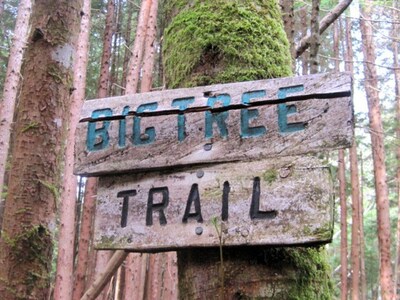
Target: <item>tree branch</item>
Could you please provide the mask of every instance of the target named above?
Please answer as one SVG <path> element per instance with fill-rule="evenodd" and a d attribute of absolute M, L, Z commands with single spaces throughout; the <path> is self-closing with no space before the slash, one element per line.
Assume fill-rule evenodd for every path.
<path fill-rule="evenodd" d="M 320 35 L 340 16 L 347 7 L 351 4 L 352 0 L 343 0 L 323 18 L 322 19 L 319 24 L 319 31 Z M 308 34 L 308 35 L 301 39 L 299 43 L 296 48 L 296 58 L 297 58 L 310 46 L 311 34 Z"/>

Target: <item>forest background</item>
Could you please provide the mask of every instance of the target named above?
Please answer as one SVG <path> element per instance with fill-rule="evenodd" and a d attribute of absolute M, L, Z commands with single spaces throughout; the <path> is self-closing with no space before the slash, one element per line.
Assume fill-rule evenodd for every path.
<path fill-rule="evenodd" d="M 364 1 L 353 1 L 348 9 L 319 36 L 317 50 L 308 48 L 302 53 L 296 53 L 296 46 L 312 30 L 313 8 L 319 3 L 319 21 L 338 5 L 338 1 L 323 0 L 321 1 L 280 1 L 283 6 L 283 20 L 292 46 L 293 70 L 296 75 L 310 74 L 317 60 L 319 73 L 324 72 L 350 70 L 349 65 L 353 65 L 354 85 L 354 102 L 356 122 L 355 128 L 359 179 L 360 202 L 354 204 L 354 180 L 351 176 L 347 150 L 345 154 L 346 183 L 341 186 L 345 189 L 347 225 L 343 225 L 343 204 L 340 200 L 340 181 L 335 180 L 335 229 L 333 242 L 326 246 L 334 284 L 334 295 L 338 298 L 342 295 L 358 293 L 361 299 L 379 299 L 381 287 L 380 276 L 380 258 L 378 238 L 376 189 L 371 135 L 380 134 L 384 137 L 385 162 L 387 173 L 388 196 L 390 212 L 391 248 L 391 264 L 395 282 L 399 281 L 397 274 L 399 267 L 399 177 L 399 111 L 400 101 L 398 92 L 399 88 L 398 44 L 400 40 L 399 1 L 365 1 L 371 4 L 372 9 L 369 21 L 373 32 L 372 39 L 375 46 L 376 56 L 371 62 L 362 52 L 366 47 L 361 21 L 364 17 Z M 141 1 L 135 0 L 115 0 L 111 1 L 92 0 L 91 5 L 91 20 L 89 60 L 87 64 L 86 99 L 92 99 L 99 96 L 99 84 L 105 47 L 109 47 L 108 66 L 109 73 L 105 88 L 105 96 L 124 95 L 127 79 L 126 75 L 135 39 L 141 38 L 137 34 Z M 0 91 L 3 91 L 18 9 L 21 1 L 11 0 L 1 0 L 0 8 Z M 365 85 L 370 75 L 366 75 L 367 66 L 372 66 L 377 70 L 376 78 L 378 85 L 374 89 L 379 92 L 383 132 L 379 133 L 372 130 L 369 122 L 367 98 Z M 155 34 L 156 38 L 153 44 L 154 66 L 152 74 L 152 89 L 162 89 L 164 85 L 163 79 L 162 50 L 162 31 L 158 30 Z M 85 178 L 78 178 L 75 227 L 77 232 L 74 245 L 74 261 L 78 260 L 77 256 L 83 215 L 83 206 Z M 103 291 L 105 299 L 121 299 L 122 292 L 123 272 L 119 270 Z M 88 261 L 85 280 L 86 289 L 104 266 Z M 341 173 L 337 153 L 331 153 L 327 160 L 335 179 Z M 346 270 L 346 281 L 349 291 L 343 289 L 342 264 L 343 248 L 349 258 Z M 165 28 L 165 8 L 160 2 L 156 28 Z M 57 247 L 54 247 L 52 274 L 56 278 Z M 357 285 L 353 285 L 354 273 L 360 280 Z M 5 185 L 2 196 L 3 203 L 8 190 Z M 343 231 L 349 246 L 343 247 Z M 110 253 L 103 259 L 97 254 L 98 260 L 108 260 Z M 285 10 L 288 6 L 293 7 L 293 12 Z M 59 242 L 56 235 L 54 242 Z"/>

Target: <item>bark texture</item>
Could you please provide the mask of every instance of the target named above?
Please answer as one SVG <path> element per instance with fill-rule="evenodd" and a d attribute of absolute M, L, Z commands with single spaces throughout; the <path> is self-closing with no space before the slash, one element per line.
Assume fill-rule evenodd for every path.
<path fill-rule="evenodd" d="M 74 90 L 71 98 L 70 120 L 66 145 L 64 177 L 63 180 L 63 187 L 61 195 L 60 224 L 56 281 L 54 291 L 54 298 L 61 300 L 70 300 L 72 295 L 73 287 L 74 260 L 75 248 L 74 246 L 76 230 L 75 226 L 76 206 L 76 197 L 77 177 L 73 174 L 74 152 L 76 125 L 78 124 L 80 112 L 85 98 L 86 74 L 86 70 L 88 58 L 90 20 L 90 0 L 84 0 L 81 15 L 81 26 L 75 55 L 74 68 L 74 79 L 73 86 Z"/>
<path fill-rule="evenodd" d="M 351 242 L 351 256 L 352 282 L 351 295 L 354 300 L 360 299 L 360 232 L 360 215 L 361 217 L 360 208 L 360 190 L 358 170 L 358 164 L 356 144 L 354 143 L 350 150 L 350 160 L 351 182 L 352 206 L 352 219 Z"/>
<path fill-rule="evenodd" d="M 90 280 L 88 272 L 90 259 L 89 253 L 91 241 L 93 234 L 93 217 L 95 213 L 95 204 L 96 196 L 97 180 L 92 180 L 86 184 L 85 194 L 83 207 L 83 211 L 81 220 L 79 244 L 78 251 L 74 281 L 73 294 L 72 299 L 80 299 L 84 293 L 87 284 Z"/>
<path fill-rule="evenodd" d="M 239 2 L 225 1 L 175 1 L 171 0 L 166 2 L 166 10 L 171 21 L 164 34 L 164 50 L 163 54 L 167 87 L 186 87 L 199 85 L 285 76 L 291 75 L 290 52 L 276 1 L 243 1 Z M 322 248 L 280 248 L 258 247 L 239 247 L 232 249 L 223 247 L 223 264 L 221 258 L 219 249 L 189 249 L 178 251 L 179 299 L 331 299 L 332 287 Z"/>
<path fill-rule="evenodd" d="M 397 168 L 396 177 L 397 184 L 398 204 L 398 211 L 397 234 L 396 257 L 395 268 L 395 276 L 396 296 L 399 297 L 400 295 L 400 146 L 398 146 L 396 150 L 396 156 L 398 164 Z M 392 44 L 394 74 L 395 80 L 396 111 L 396 119 L 400 121 L 400 67 L 398 54 L 399 48 L 399 40 L 393 39 Z M 392 20 L 400 20 L 399 1 L 393 1 Z M 398 23 L 392 23 L 392 36 L 399 36 L 400 27 Z M 400 140 L 400 124 L 397 122 L 396 134 L 396 138 Z"/>
<path fill-rule="evenodd" d="M 144 49 L 144 44 L 145 40 L 148 21 L 152 0 L 142 0 L 138 21 L 135 40 L 132 52 L 132 55 L 128 65 L 128 71 L 126 79 L 126 86 L 125 93 L 128 94 L 135 93 L 137 92 L 140 76 L 140 67 L 142 62 Z"/>
<path fill-rule="evenodd" d="M 3 187 L 9 148 L 12 125 L 19 84 L 20 82 L 22 59 L 27 42 L 32 3 L 32 0 L 22 0 L 19 5 L 13 40 L 10 50 L 4 85 L 3 95 L 0 105 L 0 166 L 0 193 L 3 193 Z M 4 7 L 3 0 L 0 4 L 0 16 L 2 15 Z M 0 200 L 0 215 L 2 215 L 2 202 L 3 200 L 1 195 Z"/>
<path fill-rule="evenodd" d="M 52 0 L 37 0 L 32 13 L 32 27 L 29 38 L 29 44 L 24 57 L 25 63 L 22 71 L 23 83 L 19 100 L 19 109 L 16 116 L 15 141 L 12 151 L 12 158 L 9 182 L 9 191 L 6 201 L 2 239 L 0 245 L 0 257 L 2 268 L 0 268 L 0 293 L 3 299 L 47 299 L 50 288 L 50 278 L 53 237 L 56 227 L 55 214 L 59 205 L 59 199 L 63 166 L 64 148 L 69 117 L 65 112 L 70 110 L 70 95 L 72 87 L 74 42 L 78 35 L 81 6 L 80 1 Z"/>
<path fill-rule="evenodd" d="M 362 17 L 361 22 L 361 27 L 364 62 L 365 86 L 367 97 L 369 113 L 369 121 L 371 134 L 372 150 L 374 169 L 374 175 L 376 196 L 377 208 L 377 215 L 378 235 L 380 259 L 380 279 L 381 295 L 382 299 L 394 299 L 394 284 L 392 276 L 390 245 L 390 225 L 389 206 L 387 178 L 385 163 L 385 153 L 383 137 L 384 138 L 381 114 L 378 87 L 378 80 L 376 68 L 374 64 L 376 59 L 375 48 L 373 41 L 373 34 L 372 25 L 370 21 L 372 17 L 372 9 L 373 1 L 366 0 L 364 5 L 361 6 Z"/>

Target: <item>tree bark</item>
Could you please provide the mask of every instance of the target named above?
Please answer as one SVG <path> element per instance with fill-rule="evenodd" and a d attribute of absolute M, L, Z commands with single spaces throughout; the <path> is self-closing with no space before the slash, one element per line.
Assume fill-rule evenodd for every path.
<path fill-rule="evenodd" d="M 295 56 L 295 52 L 294 35 L 295 31 L 294 12 L 294 0 L 280 0 L 280 4 L 282 13 L 282 17 L 284 25 L 284 27 L 290 46 L 290 51 L 292 59 L 294 62 Z"/>
<path fill-rule="evenodd" d="M 339 169 L 338 174 L 339 178 L 340 198 L 340 219 L 341 237 L 340 250 L 341 272 L 341 289 L 340 287 L 341 295 L 341 299 L 346 300 L 348 292 L 348 283 L 347 277 L 348 269 L 348 261 L 347 257 L 348 253 L 347 230 L 347 211 L 346 190 L 345 167 L 345 154 L 344 150 L 339 150 Z"/>
<path fill-rule="evenodd" d="M 307 34 L 308 25 L 307 22 L 308 19 L 306 6 L 304 6 L 300 9 L 299 13 L 301 30 L 301 35 L 303 38 L 308 35 Z M 302 75 L 307 75 L 309 71 L 309 65 L 308 67 L 309 61 L 309 52 L 304 51 L 299 57 L 300 57 L 302 68 Z"/>
<path fill-rule="evenodd" d="M 74 281 L 73 294 L 72 299 L 80 299 L 84 293 L 86 286 L 89 281 L 88 274 L 87 270 L 88 270 L 90 259 L 89 253 L 89 249 L 93 232 L 93 225 L 92 218 L 95 212 L 95 199 L 97 185 L 97 180 L 90 180 L 86 185 L 83 207 L 83 211 L 81 220 L 80 235 L 78 250 L 78 255 L 76 264 L 76 268 L 74 277 Z"/>
<path fill-rule="evenodd" d="M 169 0 L 166 4 L 174 15 L 170 17 L 171 22 L 164 32 L 164 44 L 163 54 L 166 80 L 168 87 L 179 87 L 235 81 L 256 79 L 266 77 L 291 76 L 290 52 L 276 1 L 257 1 L 255 6 L 255 1 L 216 1 L 186 2 Z M 242 246 L 233 248 L 223 247 L 223 264 L 219 249 L 205 248 L 183 249 L 178 252 L 179 299 L 330 299 L 332 291 L 329 281 L 329 272 L 324 261 L 321 249 L 310 247 L 249 247 Z M 250 56 L 253 39 L 257 40 L 257 49 L 276 49 L 273 53 Z M 252 29 L 265 28 L 274 32 L 274 38 L 267 41 L 263 40 L 264 33 Z M 263 66 L 273 57 L 275 61 L 269 61 L 270 68 L 275 67 L 275 72 L 268 74 L 262 73 Z M 248 15 L 258 23 L 246 27 L 246 34 L 242 35 L 240 28 L 250 21 Z M 230 42 L 243 41 L 236 44 L 235 53 L 230 52 Z M 196 31 L 184 30 L 189 27 Z M 273 43 L 281 45 L 277 49 Z M 246 60 L 248 54 L 252 59 Z M 219 35 L 219 39 L 212 38 Z"/>
<path fill-rule="evenodd" d="M 98 98 L 104 98 L 109 95 L 110 81 L 110 65 L 112 46 L 112 37 L 114 33 L 114 18 L 115 4 L 115 0 L 108 0 L 104 34 L 103 41 L 103 52 L 102 56 L 100 73 L 99 82 Z"/>
<path fill-rule="evenodd" d="M 360 191 L 358 169 L 357 150 L 355 141 L 350 149 L 350 164 L 351 178 L 352 200 L 352 212 L 351 251 L 352 287 L 351 291 L 352 299 L 356 300 L 360 299 L 360 209 Z"/>
<path fill-rule="evenodd" d="M 311 33 L 310 44 L 310 59 L 309 57 L 310 65 L 310 73 L 315 75 L 318 71 L 318 54 L 320 42 L 319 25 L 319 16 L 320 4 L 320 0 L 312 0 L 312 10 L 310 24 Z"/>
<path fill-rule="evenodd" d="M 397 232 L 396 258 L 395 267 L 395 276 L 396 296 L 399 297 L 400 295 L 400 146 L 397 146 L 396 152 L 397 164 L 396 176 L 397 186 L 398 211 Z M 396 120 L 400 121 L 400 69 L 398 53 L 399 49 L 398 44 L 398 40 L 392 39 L 392 45 L 393 61 L 395 84 L 396 108 Z M 400 29 L 399 23 L 395 23 L 395 20 L 399 20 L 400 16 L 399 10 L 399 5 L 398 1 L 393 1 L 392 20 L 392 37 L 398 36 Z M 400 140 L 400 124 L 397 123 L 396 133 L 396 137 Z"/>
<path fill-rule="evenodd" d="M 74 255 L 75 249 L 74 244 L 76 231 L 75 233 L 76 203 L 76 197 L 77 177 L 73 174 L 74 154 L 74 146 L 76 127 L 79 121 L 80 112 L 85 98 L 86 72 L 88 58 L 90 19 L 90 0 L 84 0 L 81 15 L 81 27 L 75 56 L 74 75 L 74 90 L 72 96 L 70 115 L 70 122 L 68 132 L 66 147 L 64 176 L 63 179 L 63 188 L 61 196 L 60 223 L 58 253 L 56 279 L 54 291 L 54 298 L 61 300 L 70 300 L 72 295 L 73 287 L 74 259 Z"/>
<path fill-rule="evenodd" d="M 364 5 L 361 6 L 362 17 L 361 20 L 361 27 L 364 61 L 365 83 L 369 113 L 369 121 L 371 133 L 372 151 L 374 167 L 374 173 L 377 208 L 377 217 L 380 263 L 380 277 L 381 295 L 382 299 L 394 299 L 394 285 L 392 276 L 390 246 L 390 226 L 389 205 L 386 169 L 385 164 L 385 153 L 383 137 L 383 129 L 381 116 L 377 73 L 375 65 L 375 47 L 373 43 L 373 34 L 371 22 L 372 10 L 372 0 L 366 0 Z"/>
<path fill-rule="evenodd" d="M 150 91 L 152 86 L 153 72 L 155 60 L 155 46 L 157 31 L 157 24 L 158 4 L 158 0 L 152 0 L 149 14 L 145 40 L 142 74 L 141 91 Z"/>
<path fill-rule="evenodd" d="M 69 119 L 70 101 L 71 85 L 73 74 L 72 64 L 75 41 L 78 35 L 81 6 L 81 1 L 51 0 L 35 1 L 32 13 L 32 27 L 29 44 L 24 57 L 25 64 L 22 70 L 23 83 L 19 100 L 19 109 L 16 116 L 15 139 L 12 151 L 12 158 L 9 182 L 9 191 L 7 196 L 0 249 L 0 261 L 2 266 L 0 270 L 0 293 L 3 299 L 47 299 L 49 295 L 51 263 L 54 235 L 56 227 L 56 215 L 61 187 L 64 151 L 64 147 Z"/>
<path fill-rule="evenodd" d="M 21 0 L 19 5 L 14 34 L 13 41 L 10 49 L 9 58 L 4 85 L 2 100 L 0 104 L 0 114 L 1 118 L 0 123 L 0 230 L 1 228 L 1 218 L 4 205 L 1 194 L 3 191 L 4 178 L 6 170 L 12 125 L 14 114 L 15 106 L 21 74 L 20 73 L 22 63 L 22 59 L 27 42 L 32 3 L 31 0 Z M 0 4 L 0 10 L 4 9 L 3 0 Z M 1 10 L 0 15 L 3 13 Z"/>
<path fill-rule="evenodd" d="M 341 293 L 341 300 L 346 300 L 348 292 L 348 251 L 347 228 L 347 206 L 346 183 L 346 178 L 345 171 L 346 167 L 345 160 L 345 151 L 340 148 L 338 158 L 338 174 L 339 186 L 340 208 L 340 237 L 341 235 L 340 246 L 341 278 L 341 285 L 340 289 Z M 339 51 L 340 43 L 340 33 L 341 25 L 339 18 L 334 24 L 334 47 L 335 67 L 335 71 L 338 72 L 340 71 L 340 55 Z"/>
<path fill-rule="evenodd" d="M 135 40 L 130 61 L 128 65 L 128 71 L 126 79 L 126 85 L 125 94 L 137 93 L 140 76 L 140 66 L 142 61 L 144 48 L 144 44 L 146 35 L 146 31 L 152 0 L 142 0 L 138 21 Z"/>

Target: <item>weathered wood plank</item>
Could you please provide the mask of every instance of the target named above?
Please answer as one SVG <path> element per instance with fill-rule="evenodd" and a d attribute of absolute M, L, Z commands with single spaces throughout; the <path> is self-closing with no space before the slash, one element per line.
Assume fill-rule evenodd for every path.
<path fill-rule="evenodd" d="M 83 122 L 95 119 L 103 119 L 98 117 L 92 118 L 93 111 L 107 109 L 111 110 L 112 114 L 108 119 L 119 119 L 129 115 L 136 115 L 138 112 L 138 107 L 143 104 L 157 102 L 157 108 L 154 112 L 148 110 L 141 113 L 141 115 L 155 115 L 176 114 L 182 111 L 186 113 L 209 110 L 212 108 L 208 103 L 209 98 L 217 95 L 226 94 L 230 94 L 231 100 L 228 109 L 256 106 L 287 101 L 312 99 L 317 98 L 321 99 L 345 97 L 351 96 L 352 84 L 351 76 L 347 73 L 324 73 L 304 76 L 271 79 L 245 82 L 241 82 L 170 90 L 165 90 L 114 97 L 90 100 L 86 101 L 82 109 L 80 121 Z M 248 105 L 242 106 L 242 94 L 250 91 L 265 91 L 265 95 L 258 98 L 254 98 Z M 186 109 L 180 109 L 177 103 L 173 106 L 172 101 L 176 99 L 184 99 L 193 97 L 193 102 L 188 103 Z M 284 88 L 296 87 L 303 87 L 297 90 L 286 90 L 286 96 Z M 124 111 L 126 105 L 130 109 Z"/>
<path fill-rule="evenodd" d="M 100 178 L 98 193 L 95 232 L 95 244 L 98 249 L 127 249 L 140 252 L 169 250 L 185 247 L 206 247 L 219 245 L 218 230 L 222 229 L 222 238 L 224 246 L 251 245 L 280 245 L 329 242 L 332 236 L 333 222 L 333 204 L 331 180 L 328 169 L 321 166 L 318 160 L 313 157 L 286 157 L 270 161 L 220 164 L 201 168 L 188 168 L 175 173 L 157 172 L 105 177 Z"/>
<path fill-rule="evenodd" d="M 76 147 L 76 173 L 84 175 L 96 175 L 137 170 L 147 170 L 157 168 L 204 163 L 260 159 L 264 158 L 308 153 L 347 147 L 351 145 L 353 134 L 353 114 L 351 98 L 317 99 L 261 106 L 256 109 L 227 111 L 219 115 L 222 125 L 212 121 L 210 112 L 200 112 L 185 114 L 185 129 L 181 139 L 178 119 L 184 116 L 168 115 L 145 117 L 140 118 L 140 129 L 136 128 L 135 135 L 135 118 L 121 120 L 99 122 L 100 130 L 108 122 L 107 139 L 107 146 L 100 150 L 87 151 L 88 124 L 81 124 L 78 130 L 78 141 Z M 97 136 L 101 144 L 105 139 Z"/>

